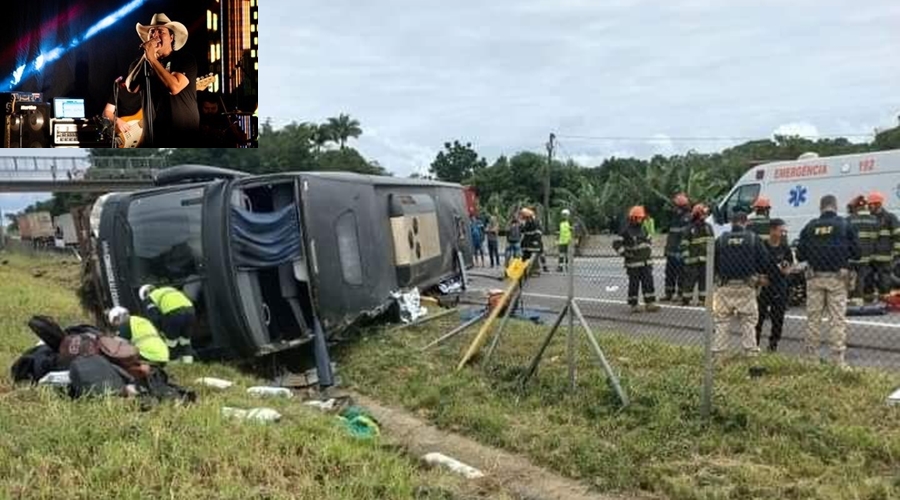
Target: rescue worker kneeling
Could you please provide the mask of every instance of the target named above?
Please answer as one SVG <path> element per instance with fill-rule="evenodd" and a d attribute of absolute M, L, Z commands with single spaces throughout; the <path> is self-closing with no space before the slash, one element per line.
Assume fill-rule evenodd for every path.
<path fill-rule="evenodd" d="M 157 288 L 152 285 L 146 284 L 139 289 L 139 296 L 150 320 L 161 329 L 166 338 L 166 343 L 171 353 L 172 362 L 179 361 L 186 364 L 192 363 L 194 359 L 194 353 L 191 343 L 190 331 L 195 318 L 195 313 L 193 305 L 189 298 L 179 290 L 169 286 Z"/>
<path fill-rule="evenodd" d="M 640 312 L 638 304 L 639 292 L 643 293 L 646 310 L 650 312 L 658 311 L 659 307 L 656 303 L 652 271 L 651 248 L 651 238 L 644 228 L 642 223 L 646 215 L 644 208 L 639 205 L 631 208 L 628 214 L 628 223 L 613 243 L 613 247 L 616 252 L 624 257 L 624 261 L 628 278 L 628 302 L 633 312 Z"/>
<path fill-rule="evenodd" d="M 140 355 L 145 361 L 155 364 L 166 364 L 169 360 L 169 350 L 153 323 L 145 318 L 131 314 L 123 307 L 115 306 L 108 313 L 108 322 L 114 327 L 118 329 L 119 336 L 131 342 L 138 350 Z"/>
<path fill-rule="evenodd" d="M 720 356 L 728 347 L 728 329 L 732 316 L 737 316 L 740 322 L 741 342 L 744 353 L 749 356 L 756 356 L 759 351 L 756 335 L 756 326 L 758 319 L 757 286 L 766 281 L 765 275 L 769 269 L 769 255 L 758 236 L 745 228 L 748 221 L 746 212 L 736 209 L 732 215 L 732 229 L 722 234 L 715 242 L 714 265 L 714 273 L 717 285 L 713 295 L 713 315 L 715 326 L 715 336 L 712 350 L 714 355 Z"/>

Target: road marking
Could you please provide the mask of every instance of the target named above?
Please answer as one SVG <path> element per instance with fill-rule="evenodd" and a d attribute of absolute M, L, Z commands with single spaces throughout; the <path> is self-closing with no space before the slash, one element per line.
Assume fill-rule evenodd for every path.
<path fill-rule="evenodd" d="M 848 324 L 863 326 L 870 326 L 895 329 L 900 328 L 900 324 L 885 323 L 861 320 L 853 320 L 847 319 Z M 618 304 L 626 305 L 628 301 L 612 299 L 605 299 L 586 297 L 576 297 L 576 300 L 583 302 Z M 567 296 L 527 292 L 522 295 L 527 297 L 544 298 L 566 300 Z M 661 308 L 680 310 L 702 311 L 705 308 L 693 306 L 681 306 L 675 305 L 659 304 Z M 801 321 L 807 321 L 807 316 L 797 315 L 785 315 L 785 319 L 791 319 Z"/>

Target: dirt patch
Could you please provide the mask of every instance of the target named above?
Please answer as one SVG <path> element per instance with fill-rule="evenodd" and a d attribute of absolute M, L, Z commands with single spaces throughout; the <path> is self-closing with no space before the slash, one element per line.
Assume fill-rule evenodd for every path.
<path fill-rule="evenodd" d="M 459 435 L 446 432 L 426 423 L 407 411 L 386 406 L 364 395 L 352 393 L 353 398 L 379 421 L 385 437 L 404 447 L 411 454 L 418 457 L 430 452 L 441 452 L 479 469 L 487 475 L 486 479 L 520 498 L 530 500 L 643 500 L 661 498 L 648 496 L 626 496 L 606 495 L 590 491 L 587 486 L 577 481 L 565 478 L 534 465 L 525 458 L 485 445 Z"/>

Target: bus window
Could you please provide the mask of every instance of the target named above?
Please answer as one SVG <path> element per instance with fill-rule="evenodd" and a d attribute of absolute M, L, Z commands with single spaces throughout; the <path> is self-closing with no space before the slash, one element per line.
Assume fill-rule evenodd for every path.
<path fill-rule="evenodd" d="M 731 219 L 732 214 L 735 208 L 741 207 L 745 210 L 749 211 L 753 203 L 759 194 L 760 188 L 760 184 L 749 184 L 738 187 L 727 200 L 724 205 L 725 210 L 723 211 L 724 219 L 721 223 L 728 223 Z"/>

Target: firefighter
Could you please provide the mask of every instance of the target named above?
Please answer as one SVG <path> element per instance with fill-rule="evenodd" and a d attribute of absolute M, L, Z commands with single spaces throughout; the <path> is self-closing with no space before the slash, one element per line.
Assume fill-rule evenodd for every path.
<path fill-rule="evenodd" d="M 135 315 L 131 315 L 128 310 L 120 306 L 116 306 L 109 310 L 107 317 L 109 324 L 118 329 L 119 336 L 131 342 L 138 350 L 140 356 L 146 361 L 158 364 L 164 364 L 169 361 L 170 354 L 166 343 L 162 339 L 157 329 L 152 322 L 145 318 Z"/>
<path fill-rule="evenodd" d="M 831 346 L 832 362 L 840 367 L 845 367 L 844 353 L 846 349 L 846 313 L 847 293 L 850 288 L 849 269 L 850 261 L 860 259 L 860 251 L 858 237 L 855 229 L 847 220 L 837 215 L 837 202 L 835 196 L 827 195 L 820 200 L 820 217 L 812 220 L 805 226 L 800 235 L 797 258 L 808 263 L 807 276 L 807 311 L 808 321 L 805 350 L 807 356 L 818 362 L 819 356 L 820 331 L 823 315 L 828 316 L 831 333 Z"/>
<path fill-rule="evenodd" d="M 561 213 L 562 217 L 559 227 L 558 249 L 559 251 L 557 272 L 567 272 L 568 268 L 568 254 L 569 246 L 572 240 L 572 228 L 569 220 L 570 216 L 570 211 L 567 209 L 563 209 Z"/>
<path fill-rule="evenodd" d="M 654 312 L 659 310 L 655 296 L 652 270 L 651 249 L 651 238 L 642 224 L 646 217 L 646 212 L 642 206 L 634 206 L 629 211 L 627 224 L 613 243 L 613 248 L 618 254 L 623 256 L 628 280 L 628 303 L 633 313 L 640 312 L 638 304 L 639 292 L 643 293 L 645 307 L 648 312 Z"/>
<path fill-rule="evenodd" d="M 883 208 L 884 195 L 874 190 L 867 197 L 868 204 L 871 214 L 877 219 L 878 229 L 872 261 L 872 274 L 880 295 L 886 295 L 891 291 L 893 282 L 892 273 L 894 259 L 900 256 L 900 224 L 897 217 Z"/>
<path fill-rule="evenodd" d="M 663 301 L 669 301 L 674 300 L 680 303 L 683 299 L 684 269 L 684 261 L 682 255 L 681 242 L 691 223 L 691 209 L 689 200 L 684 193 L 679 193 L 673 198 L 674 210 L 674 216 L 667 235 L 665 250 L 666 255 L 665 286 Z"/>
<path fill-rule="evenodd" d="M 698 305 L 703 306 L 706 301 L 706 274 L 707 246 L 714 238 L 714 232 L 712 226 L 705 221 L 708 211 L 706 206 L 702 204 L 696 204 L 691 211 L 691 223 L 685 232 L 681 242 L 682 256 L 685 264 L 684 273 L 684 280 L 682 304 L 686 306 L 691 303 L 695 286 L 698 290 Z"/>
<path fill-rule="evenodd" d="M 768 351 L 775 352 L 782 335 L 784 320 L 788 299 L 788 278 L 794 263 L 793 253 L 787 242 L 784 230 L 785 222 L 780 219 L 771 219 L 769 241 L 762 243 L 769 255 L 769 265 L 767 271 L 768 282 L 761 288 L 757 300 L 759 315 L 755 328 L 757 345 L 761 345 L 761 335 L 764 322 L 768 318 L 771 322 Z"/>
<path fill-rule="evenodd" d="M 761 239 L 765 242 L 769 241 L 770 229 L 770 220 L 771 202 L 766 196 L 758 196 L 752 205 L 753 214 L 748 217 L 748 229 L 755 233 Z"/>
<path fill-rule="evenodd" d="M 848 220 L 857 232 L 860 248 L 860 258 L 850 260 L 850 268 L 853 287 L 850 292 L 850 303 L 857 306 L 867 303 L 872 303 L 875 298 L 875 284 L 872 265 L 872 260 L 879 229 L 878 219 L 868 211 L 866 196 L 860 195 L 851 200 L 847 207 L 848 211 Z"/>
<path fill-rule="evenodd" d="M 539 275 L 541 270 L 547 272 L 545 260 L 543 253 L 543 246 L 542 231 L 540 225 L 536 219 L 534 211 L 526 207 L 521 209 L 520 213 L 522 220 L 521 235 L 522 233 L 522 250 L 523 258 L 526 262 L 533 254 L 537 257 L 536 262 L 531 265 L 530 274 L 535 275 Z M 540 267 L 538 267 L 537 259 L 540 261 Z"/>
<path fill-rule="evenodd" d="M 766 281 L 760 277 L 765 275 L 769 269 L 769 258 L 760 238 L 747 228 L 748 220 L 746 211 L 736 208 L 732 213 L 732 229 L 724 233 L 716 240 L 714 262 L 717 286 L 714 292 L 713 303 L 713 316 L 715 327 L 715 334 L 712 351 L 714 355 L 720 355 L 726 350 L 728 341 L 728 327 L 733 315 L 740 320 L 741 342 L 744 354 L 751 357 L 758 355 L 759 349 L 755 333 L 759 315 L 756 293 L 758 284 Z"/>
<path fill-rule="evenodd" d="M 179 290 L 173 287 L 165 286 L 157 288 L 149 284 L 145 284 L 139 290 L 139 296 L 147 312 L 148 318 L 161 329 L 166 338 L 166 343 L 170 351 L 172 362 L 179 361 L 186 364 L 192 363 L 194 359 L 194 353 L 191 343 L 190 330 L 194 321 L 195 313 L 193 304 L 189 298 Z"/>

